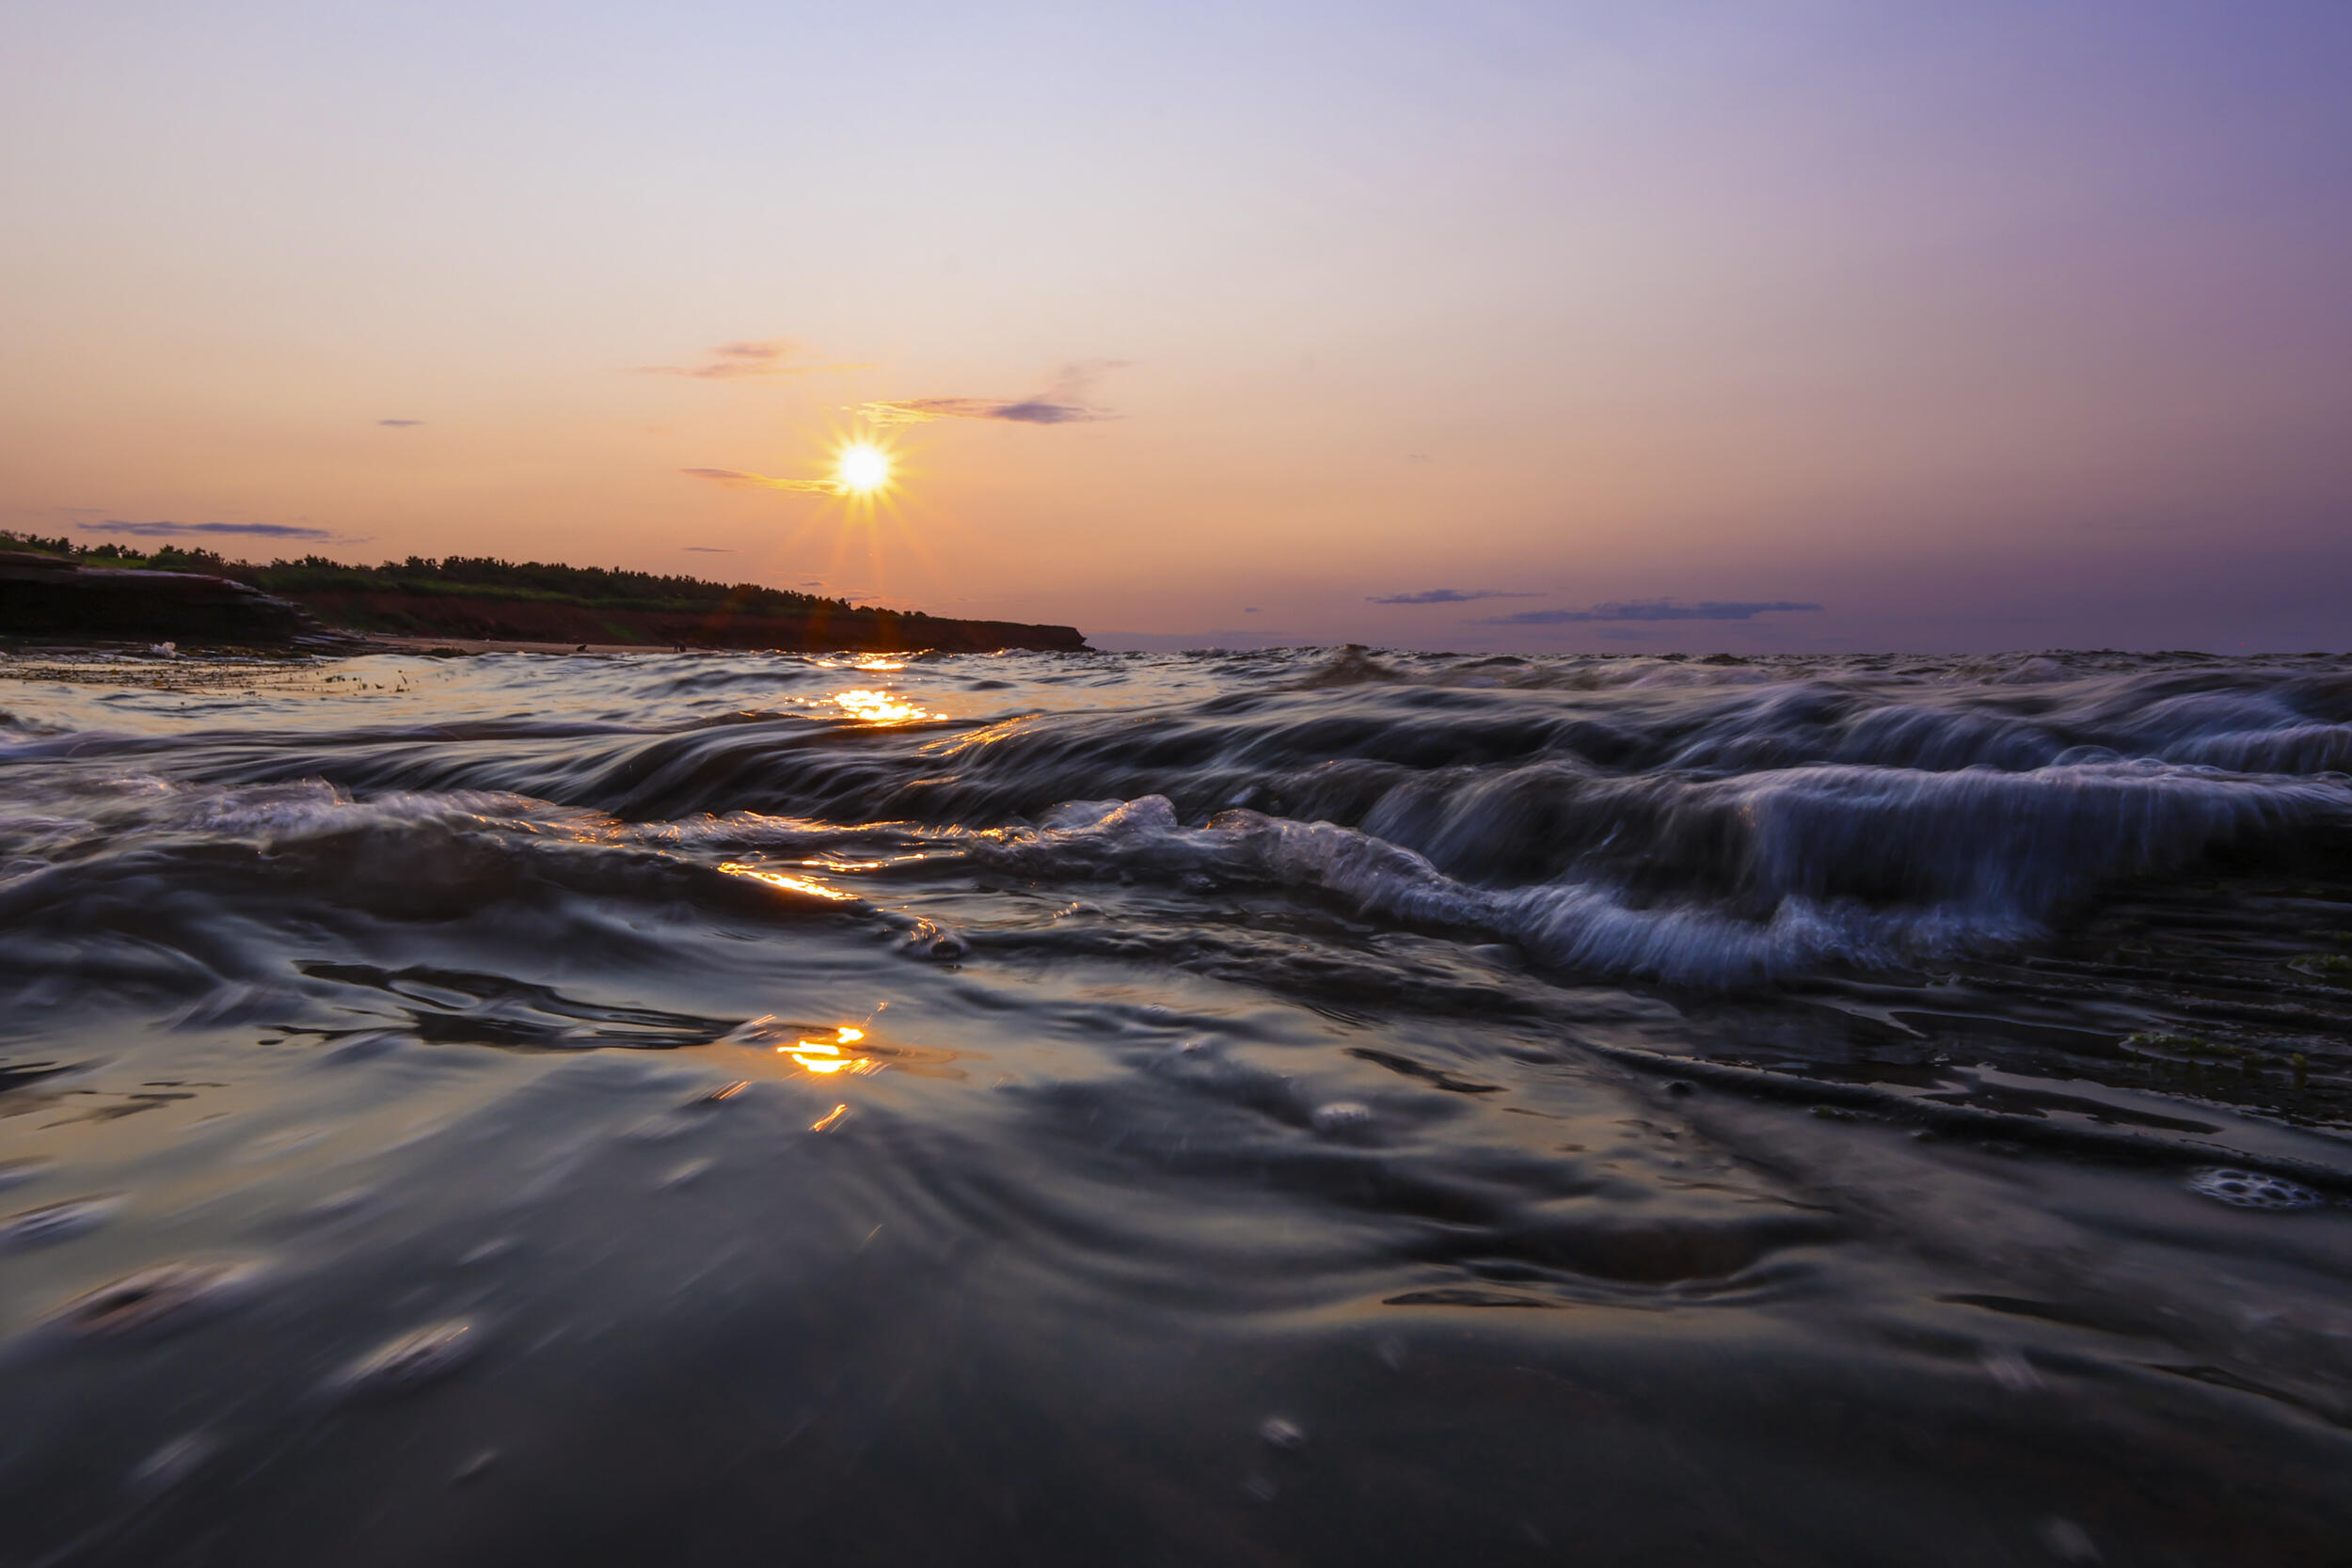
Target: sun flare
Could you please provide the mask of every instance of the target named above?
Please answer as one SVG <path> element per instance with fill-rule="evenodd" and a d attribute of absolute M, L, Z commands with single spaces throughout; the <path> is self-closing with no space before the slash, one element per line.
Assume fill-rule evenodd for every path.
<path fill-rule="evenodd" d="M 847 445 L 841 449 L 836 461 L 836 478 L 846 491 L 855 494 L 869 494 L 886 486 L 890 481 L 891 462 L 889 454 L 876 445 L 862 442 Z"/>

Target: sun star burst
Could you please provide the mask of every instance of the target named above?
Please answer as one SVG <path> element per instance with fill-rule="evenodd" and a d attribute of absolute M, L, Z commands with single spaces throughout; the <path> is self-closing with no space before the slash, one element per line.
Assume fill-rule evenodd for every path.
<path fill-rule="evenodd" d="M 838 482 L 846 492 L 858 495 L 868 495 L 888 486 L 892 466 L 889 454 L 878 446 L 867 442 L 854 442 L 843 446 L 837 454 L 835 471 Z"/>

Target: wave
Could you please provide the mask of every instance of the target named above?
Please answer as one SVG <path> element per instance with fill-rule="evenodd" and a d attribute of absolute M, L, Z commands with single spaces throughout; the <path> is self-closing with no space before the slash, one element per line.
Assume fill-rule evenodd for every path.
<path fill-rule="evenodd" d="M 1886 964 L 2018 943 L 2043 934 L 2046 918 L 2110 879 L 2174 870 L 2220 848 L 2344 815 L 2352 796 L 2341 784 L 2238 778 L 2138 765 L 2079 765 L 2014 776 L 1984 771 L 1941 776 L 1825 767 L 1714 784 L 1610 780 L 1577 801 L 1575 785 L 1547 800 L 1529 790 L 1504 800 L 1491 780 L 1424 800 L 1419 823 L 1378 812 L 1366 831 L 1232 810 L 1187 828 L 1167 798 L 1071 803 L 1048 814 L 1042 825 L 971 835 L 976 860 L 1040 879 L 1148 875 L 1231 884 L 1254 881 L 1336 897 L 1356 912 L 1415 924 L 1476 928 L 1511 938 L 1546 965 L 1705 984 L 1740 983 L 1826 962 Z M 1449 875 L 1448 863 L 1523 862 L 1536 844 L 1570 863 L 1547 881 L 1498 889 Z"/>
<path fill-rule="evenodd" d="M 679 910 L 754 927 L 870 915 L 866 903 L 816 883 L 754 877 L 617 835 L 607 817 L 505 794 L 397 794 L 363 800 L 322 783 L 222 788 L 128 776 L 85 785 L 78 813 L 0 816 L 0 986 L 20 1002 L 74 992 L 97 1004 L 135 1005 L 247 995 L 250 987 L 302 989 L 294 978 L 307 953 L 409 949 L 428 941 L 472 952 L 592 951 L 660 941 L 662 911 Z"/>
<path fill-rule="evenodd" d="M 1706 984 L 1743 983 L 1824 963 L 1886 964 L 2026 943 L 2113 880 L 2177 871 L 2217 853 L 2313 853 L 2336 842 L 2352 803 L 2352 675 L 2324 661 L 2277 665 L 2099 655 L 1979 660 L 1455 659 L 1350 650 L 1322 663 L 1294 653 L 1154 662 L 1108 657 L 914 661 L 884 673 L 818 660 L 602 663 L 580 676 L 596 712 L 493 716 L 489 695 L 524 673 L 486 665 L 463 715 L 344 728 L 56 737 L 14 747 L 0 813 L 0 917 L 11 930 L 91 918 L 86 910 L 206 877 L 190 908 L 250 884 L 253 896 L 384 911 L 463 908 L 561 888 L 590 896 L 726 902 L 743 884 L 704 862 L 728 847 L 882 859 L 859 876 L 958 858 L 1047 883 L 1151 877 L 1207 894 L 1243 886 L 1276 888 L 1384 920 L 1502 935 L 1548 966 Z M 901 680 L 927 705 L 950 685 L 1020 706 L 1059 682 L 1108 689 L 1156 673 L 1158 701 L 890 725 L 731 706 L 762 684 Z M 624 722 L 631 691 L 656 705 L 661 722 Z M 688 687 L 718 693 L 703 711 L 671 705 Z"/>

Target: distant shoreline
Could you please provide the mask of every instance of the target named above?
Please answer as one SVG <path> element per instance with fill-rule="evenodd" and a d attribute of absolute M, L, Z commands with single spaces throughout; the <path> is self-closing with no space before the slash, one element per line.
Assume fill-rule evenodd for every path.
<path fill-rule="evenodd" d="M 223 646 L 324 647 L 367 642 L 399 650 L 609 652 L 691 651 L 883 652 L 1092 651 L 1072 626 L 932 616 L 746 584 L 489 558 L 421 559 L 367 568 L 316 558 L 261 565 L 167 547 L 144 557 L 119 546 L 78 546 L 66 540 L 0 533 L 0 640 L 51 643 L 172 642 Z"/>

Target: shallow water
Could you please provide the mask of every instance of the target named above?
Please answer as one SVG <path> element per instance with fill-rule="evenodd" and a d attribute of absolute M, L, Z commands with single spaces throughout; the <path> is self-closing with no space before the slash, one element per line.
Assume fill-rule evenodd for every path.
<path fill-rule="evenodd" d="M 1319 652 L 1195 656 L 392 657 L 270 665 L 13 657 L 0 682 L 0 1563 L 1232 1562 L 2337 1563 L 2352 1540 L 2352 659 L 2050 655 L 1976 659 L 1465 658 Z"/>

